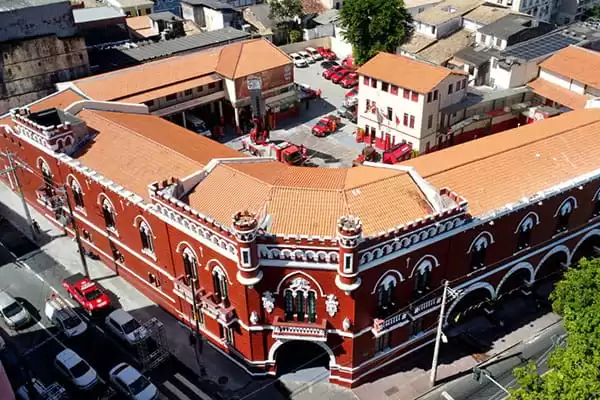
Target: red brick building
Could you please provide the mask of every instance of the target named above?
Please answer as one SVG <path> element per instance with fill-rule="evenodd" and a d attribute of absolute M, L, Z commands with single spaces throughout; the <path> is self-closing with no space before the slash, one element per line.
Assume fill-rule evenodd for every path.
<path fill-rule="evenodd" d="M 556 277 L 565 266 L 593 252 L 600 236 L 599 167 L 596 139 L 600 128 L 600 110 L 582 110 L 450 148 L 396 166 L 369 164 L 349 169 L 321 169 L 284 166 L 270 159 L 248 158 L 228 148 L 147 113 L 145 106 L 106 102 L 78 101 L 77 95 L 67 89 L 0 120 L 1 145 L 12 152 L 23 167 L 18 173 L 28 201 L 54 222 L 64 221 L 67 208 L 57 188 L 67 188 L 84 245 L 158 304 L 192 327 L 196 303 L 199 330 L 219 349 L 255 375 L 274 374 L 284 350 L 311 341 L 328 356 L 331 382 L 355 387 L 396 360 L 431 342 L 440 304 L 440 284 L 445 279 L 461 295 L 449 303 L 447 324 L 453 324 L 475 304 L 493 309 L 496 300 L 513 291 L 530 288 L 540 281 Z M 15 189 L 13 176 L 6 180 Z"/>

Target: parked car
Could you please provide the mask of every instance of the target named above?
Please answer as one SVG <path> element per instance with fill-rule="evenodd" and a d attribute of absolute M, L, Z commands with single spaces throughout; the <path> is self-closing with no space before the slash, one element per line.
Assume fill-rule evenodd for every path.
<path fill-rule="evenodd" d="M 98 311 L 105 310 L 111 306 L 110 298 L 100 285 L 81 274 L 76 274 L 63 280 L 62 285 L 69 294 L 70 297 L 75 300 L 90 314 Z"/>
<path fill-rule="evenodd" d="M 359 82 L 358 81 L 358 74 L 354 72 L 347 74 L 340 82 L 340 85 L 344 88 L 349 88 L 353 87 L 358 86 Z"/>
<path fill-rule="evenodd" d="M 308 47 L 304 50 L 309 54 L 310 54 L 312 58 L 316 61 L 322 60 L 323 58 L 323 57 L 316 49 L 311 47 Z"/>
<path fill-rule="evenodd" d="M 291 53 L 290 56 L 295 66 L 299 68 L 308 67 L 308 63 L 306 59 L 302 57 L 297 53 Z"/>
<path fill-rule="evenodd" d="M 320 64 L 323 68 L 328 69 L 334 66 L 340 66 L 338 65 L 340 64 L 335 61 L 324 61 Z"/>
<path fill-rule="evenodd" d="M 308 52 L 304 51 L 299 51 L 298 54 L 302 57 L 309 63 L 313 63 L 316 61 Z"/>
<path fill-rule="evenodd" d="M 304 84 L 297 84 L 297 87 L 299 91 L 299 95 L 301 100 L 308 99 L 308 100 L 316 98 L 318 96 L 316 91 L 309 86 Z"/>
<path fill-rule="evenodd" d="M 208 128 L 205 122 L 200 118 L 194 115 L 187 111 L 186 116 L 186 127 L 202 136 L 211 137 L 211 132 Z"/>
<path fill-rule="evenodd" d="M 115 387 L 129 398 L 136 400 L 152 400 L 158 398 L 158 391 L 155 385 L 153 384 L 135 368 L 125 363 L 121 363 L 113 368 L 109 373 L 109 378 Z"/>
<path fill-rule="evenodd" d="M 339 71 L 343 69 L 343 67 L 339 66 L 333 66 L 328 69 L 324 70 L 322 73 L 323 78 L 330 80 L 334 74 Z"/>
<path fill-rule="evenodd" d="M 337 59 L 337 55 L 329 48 L 325 47 L 318 47 L 317 50 L 322 56 L 328 60 L 333 60 Z"/>
<path fill-rule="evenodd" d="M 46 302 L 44 308 L 44 313 L 50 322 L 56 326 L 58 326 L 67 337 L 74 337 L 84 333 L 87 329 L 87 325 L 64 300 L 55 294 L 53 294 Z"/>
<path fill-rule="evenodd" d="M 355 87 L 350 91 L 346 93 L 345 97 L 348 98 L 356 97 L 358 93 L 358 87 Z"/>
<path fill-rule="evenodd" d="M 147 338 L 148 336 L 148 331 L 130 314 L 122 309 L 117 309 L 112 312 L 105 318 L 105 322 L 108 328 L 117 336 L 129 344 L 133 345 Z"/>
<path fill-rule="evenodd" d="M 56 355 L 54 362 L 56 369 L 67 379 L 79 389 L 85 390 L 92 387 L 98 383 L 98 376 L 95 370 L 73 350 L 67 348 Z"/>
<path fill-rule="evenodd" d="M 332 115 L 327 115 L 329 116 L 324 117 L 315 124 L 312 129 L 312 134 L 318 137 L 325 137 L 329 133 L 335 132 L 337 130 L 340 119 Z"/>
<path fill-rule="evenodd" d="M 335 72 L 331 77 L 331 81 L 336 84 L 339 84 L 344 77 L 351 73 L 351 71 L 346 69 L 343 69 L 343 68 Z"/>
<path fill-rule="evenodd" d="M 27 309 L 23 307 L 23 305 L 6 292 L 0 292 L 0 313 L 6 324 L 13 329 L 18 329 L 28 324 L 31 320 L 31 316 Z"/>

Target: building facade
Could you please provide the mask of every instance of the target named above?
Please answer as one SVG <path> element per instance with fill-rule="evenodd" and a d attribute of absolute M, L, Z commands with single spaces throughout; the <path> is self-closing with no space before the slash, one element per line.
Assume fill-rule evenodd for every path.
<path fill-rule="evenodd" d="M 327 359 L 332 382 L 349 387 L 360 385 L 393 362 L 431 343 L 440 305 L 443 279 L 460 294 L 448 304 L 445 325 L 451 327 L 479 306 L 492 313 L 497 302 L 516 290 L 529 296 L 539 282 L 557 278 L 563 269 L 583 256 L 594 255 L 600 240 L 600 170 L 595 143 L 600 121 L 600 110 L 581 110 L 427 155 L 393 167 L 373 163 L 349 169 L 292 168 L 269 159 L 246 158 L 233 150 L 149 114 L 146 106 L 111 102 L 78 101 L 77 95 L 68 89 L 25 108 L 16 109 L 0 122 L 2 146 L 14 153 L 21 167 L 17 172 L 28 202 L 58 224 L 76 219 L 84 247 L 99 256 L 151 299 L 188 325 L 199 330 L 216 347 L 254 375 L 277 374 L 278 359 L 286 348 L 308 343 L 318 347 Z M 4 182 L 16 190 L 14 177 L 5 175 Z M 74 212 L 70 216 L 65 201 L 70 201 Z M 490 177 L 502 176 L 502 185 Z M 569 168 L 563 167 L 562 160 L 569 159 Z M 70 198 L 59 194 L 64 187 Z"/>

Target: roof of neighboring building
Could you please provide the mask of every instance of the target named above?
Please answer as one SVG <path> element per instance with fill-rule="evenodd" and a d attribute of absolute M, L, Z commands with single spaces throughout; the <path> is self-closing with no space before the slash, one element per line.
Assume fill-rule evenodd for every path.
<path fill-rule="evenodd" d="M 436 64 L 442 65 L 452 58 L 459 50 L 471 45 L 474 41 L 474 37 L 473 33 L 463 29 L 461 29 L 429 46 L 417 53 L 417 57 Z"/>
<path fill-rule="evenodd" d="M 127 59 L 123 61 L 131 63 L 131 59 L 140 62 L 166 57 L 180 53 L 191 51 L 197 49 L 209 48 L 227 44 L 231 42 L 250 38 L 251 34 L 227 26 L 226 28 L 173 39 L 149 43 L 151 44 L 137 45 L 139 47 L 119 49 L 122 58 Z M 128 18 L 127 21 L 133 19 L 142 17 L 135 17 L 133 18 Z"/>
<path fill-rule="evenodd" d="M 481 5 L 485 1 L 481 0 L 447 0 L 443 2 L 427 9 L 413 17 L 414 20 L 431 25 L 438 25 L 450 20 L 461 16 Z"/>
<path fill-rule="evenodd" d="M 475 216 L 484 215 L 510 203 L 514 204 L 525 198 L 600 168 L 597 152 L 597 140 L 600 129 L 600 109 L 587 109 L 567 113 L 545 120 L 485 137 L 412 159 L 402 164 L 412 166 L 430 183 L 436 187 L 448 187 L 466 199 L 470 213 Z M 500 184 L 490 177 L 501 177 L 502 183 Z"/>
<path fill-rule="evenodd" d="M 221 78 L 214 74 L 210 74 L 171 85 L 128 97 L 124 97 L 119 101 L 130 103 L 143 103 L 147 101 L 156 99 L 187 90 L 206 85 L 213 82 L 219 81 Z"/>
<path fill-rule="evenodd" d="M 105 6 L 100 7 L 93 7 L 89 8 L 73 9 L 73 13 L 74 19 L 76 24 L 117 18 L 124 18 L 126 17 L 113 7 Z"/>
<path fill-rule="evenodd" d="M 277 23 L 282 21 L 278 19 L 272 19 L 269 17 L 270 13 L 270 6 L 266 2 L 261 4 L 256 4 L 245 8 L 243 12 L 245 20 L 249 23 L 255 26 L 260 30 L 271 30 L 276 27 Z"/>
<path fill-rule="evenodd" d="M 511 9 L 488 4 L 484 4 L 479 6 L 465 15 L 464 19 L 472 21 L 480 24 L 485 25 L 489 24 L 511 13 Z"/>
<path fill-rule="evenodd" d="M 130 17 L 126 18 L 126 23 L 129 30 L 134 31 L 138 35 L 145 38 L 153 37 L 158 35 L 160 33 L 154 29 L 151 21 L 147 15 L 143 16 Z"/>
<path fill-rule="evenodd" d="M 406 9 L 408 9 L 416 7 L 423 6 L 431 4 L 436 4 L 441 2 L 444 0 L 407 0 L 403 2 Z"/>
<path fill-rule="evenodd" d="M 90 144 L 74 157 L 87 166 L 120 185 L 148 200 L 148 185 L 160 179 L 166 179 L 173 176 L 182 178 L 200 170 L 214 157 L 244 157 L 243 155 L 230 148 L 153 115 L 134 114 L 83 109 L 76 116 L 85 121 L 88 126 L 98 132 Z"/>
<path fill-rule="evenodd" d="M 416 54 L 428 46 L 436 42 L 436 38 L 428 36 L 415 32 L 414 32 L 409 40 L 400 47 L 402 50 L 412 54 Z"/>
<path fill-rule="evenodd" d="M 155 21 L 182 21 L 182 19 L 171 12 L 169 11 L 161 11 L 163 12 L 159 12 L 148 14 L 147 16 L 150 20 Z"/>
<path fill-rule="evenodd" d="M 120 6 L 122 8 L 132 7 L 139 6 L 148 6 L 152 7 L 155 3 L 151 0 L 109 0 L 110 3 Z"/>
<path fill-rule="evenodd" d="M 216 10 L 236 10 L 232 6 L 224 2 L 216 0 L 182 0 L 182 2 L 190 4 L 190 5 L 199 6 L 210 8 Z"/>
<path fill-rule="evenodd" d="M 528 15 L 522 14 L 509 14 L 491 23 L 486 25 L 479 29 L 480 33 L 503 39 L 508 39 L 512 36 L 522 31 L 546 26 L 550 28 L 550 25 L 542 22 L 536 22 L 539 24 L 537 27 L 533 25 L 534 18 Z"/>
<path fill-rule="evenodd" d="M 402 170 L 367 166 L 344 169 L 328 168 L 317 169 L 302 167 L 290 167 L 278 162 L 230 163 L 218 165 L 190 192 L 186 199 L 191 207 L 226 225 L 230 224 L 232 214 L 242 209 L 272 216 L 272 223 L 267 230 L 272 233 L 281 234 L 332 236 L 336 234 L 337 221 L 341 215 L 355 215 L 360 217 L 365 235 L 373 235 L 433 213 L 433 208 L 419 185 L 408 172 Z M 226 201 L 221 201 L 223 193 L 234 190 L 237 196 L 232 196 Z M 372 204 L 386 204 L 385 212 Z"/>
<path fill-rule="evenodd" d="M 552 100 L 573 110 L 583 109 L 589 99 L 587 96 L 579 94 L 567 89 L 540 78 L 539 78 L 527 84 L 532 88 L 535 93 L 541 96 Z"/>
<path fill-rule="evenodd" d="M 478 67 L 489 61 L 491 54 L 484 48 L 474 48 L 470 46 L 462 49 L 456 52 L 454 56 L 456 58 Z"/>
<path fill-rule="evenodd" d="M 324 12 L 320 14 L 312 20 L 315 22 L 319 24 L 324 25 L 330 24 L 338 20 L 339 18 L 339 10 L 335 9 L 331 9 Z"/>
<path fill-rule="evenodd" d="M 0 12 L 4 12 L 9 11 L 33 7 L 50 4 L 67 2 L 70 0 L 0 0 Z"/>
<path fill-rule="evenodd" d="M 215 72 L 230 79 L 234 79 L 281 66 L 291 64 L 289 57 L 281 50 L 263 38 L 234 43 L 220 48 L 173 57 L 103 74 L 80 79 L 72 82 L 77 88 L 94 100 L 117 100 L 130 97 L 163 87 L 198 78 Z"/>
<path fill-rule="evenodd" d="M 574 46 L 569 46 L 559 51 L 541 63 L 540 67 L 549 71 L 580 82 L 595 88 L 600 89 L 600 53 L 592 50 Z"/>
<path fill-rule="evenodd" d="M 51 108 L 63 109 L 76 102 L 87 99 L 72 89 L 68 88 L 63 90 L 55 92 L 28 105 L 31 111 L 35 112 Z"/>
<path fill-rule="evenodd" d="M 419 61 L 403 56 L 380 52 L 357 70 L 358 73 L 396 85 L 400 87 L 410 89 L 422 93 L 427 93 L 437 86 L 439 83 L 451 74 L 463 75 L 462 72 L 452 70 L 421 61 Z"/>

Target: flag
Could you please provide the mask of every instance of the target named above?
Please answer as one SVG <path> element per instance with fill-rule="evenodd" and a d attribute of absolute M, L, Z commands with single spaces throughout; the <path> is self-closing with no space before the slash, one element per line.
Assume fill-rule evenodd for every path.
<path fill-rule="evenodd" d="M 395 121 L 396 125 L 400 124 L 400 117 L 399 119 L 398 115 L 395 116 Z"/>

